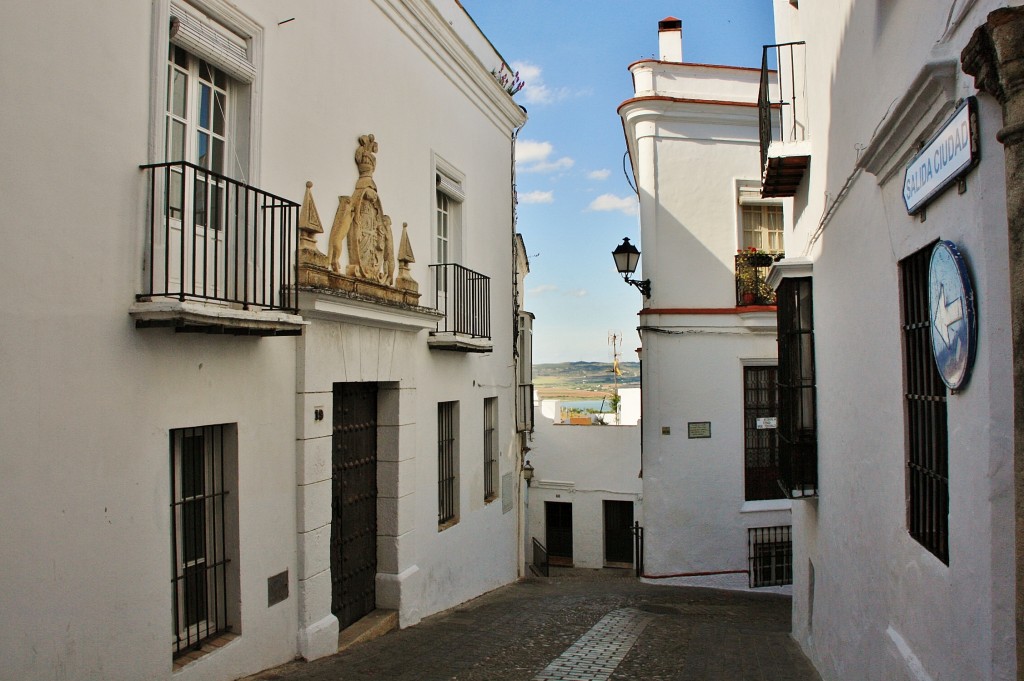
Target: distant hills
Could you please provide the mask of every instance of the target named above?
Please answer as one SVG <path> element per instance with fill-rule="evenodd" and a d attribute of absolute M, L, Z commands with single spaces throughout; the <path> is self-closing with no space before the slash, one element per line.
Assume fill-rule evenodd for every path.
<path fill-rule="evenodd" d="M 616 380 L 614 376 L 612 362 L 600 362 L 576 361 L 559 363 L 533 364 L 534 384 L 542 397 L 576 397 L 599 396 L 611 393 L 615 386 L 621 387 L 640 387 L 640 364 L 636 362 L 619 362 L 620 374 Z"/>

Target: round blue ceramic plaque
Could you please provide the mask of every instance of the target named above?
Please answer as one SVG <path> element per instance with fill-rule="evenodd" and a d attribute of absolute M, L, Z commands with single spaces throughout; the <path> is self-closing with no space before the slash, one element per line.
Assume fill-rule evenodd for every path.
<path fill-rule="evenodd" d="M 929 270 L 929 303 L 932 349 L 937 368 L 945 384 L 953 391 L 960 389 L 967 383 L 974 360 L 977 333 L 975 299 L 966 265 L 956 246 L 951 241 L 939 241 L 932 251 Z"/>

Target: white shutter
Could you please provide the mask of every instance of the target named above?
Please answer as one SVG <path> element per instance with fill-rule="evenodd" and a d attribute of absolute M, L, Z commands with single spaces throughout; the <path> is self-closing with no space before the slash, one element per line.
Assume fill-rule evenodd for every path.
<path fill-rule="evenodd" d="M 243 83 L 250 83 L 255 80 L 256 68 L 249 58 L 246 42 L 239 37 L 228 31 L 206 17 L 200 17 L 176 5 L 172 5 L 170 11 L 170 42 L 218 67 L 234 79 Z"/>
<path fill-rule="evenodd" d="M 461 184 L 440 173 L 436 173 L 436 185 L 437 189 L 454 200 L 460 203 L 465 202 L 466 194 Z"/>

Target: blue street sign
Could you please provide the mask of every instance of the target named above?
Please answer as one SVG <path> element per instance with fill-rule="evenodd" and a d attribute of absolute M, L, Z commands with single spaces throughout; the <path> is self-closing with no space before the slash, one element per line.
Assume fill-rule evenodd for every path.
<path fill-rule="evenodd" d="M 929 306 L 932 348 L 937 368 L 945 384 L 953 391 L 959 390 L 967 383 L 974 360 L 977 341 L 977 325 L 975 299 L 966 265 L 955 244 L 949 241 L 939 241 L 932 251 L 929 270 Z"/>

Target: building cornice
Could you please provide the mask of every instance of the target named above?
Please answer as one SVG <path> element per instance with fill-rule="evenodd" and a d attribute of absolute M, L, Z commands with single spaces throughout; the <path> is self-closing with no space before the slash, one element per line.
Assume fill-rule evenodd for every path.
<path fill-rule="evenodd" d="M 630 105 L 641 103 L 656 102 L 663 102 L 673 104 L 685 104 L 700 105 L 722 107 L 739 107 L 757 109 L 758 105 L 756 102 L 747 102 L 724 100 L 717 100 L 675 97 L 659 95 L 650 95 L 646 96 L 634 97 L 621 103 L 617 109 L 617 111 L 621 117 L 623 109 Z M 778 108 L 776 104 L 773 108 Z"/>
<path fill-rule="evenodd" d="M 630 70 L 639 65 L 648 64 L 687 67 L 693 67 L 713 69 L 721 69 L 745 71 L 756 72 L 760 72 L 761 69 L 756 67 L 748 67 L 685 62 L 677 62 L 649 59 L 642 59 L 631 63 L 627 68 Z M 770 73 L 776 73 L 776 70 L 769 70 Z"/>
<path fill-rule="evenodd" d="M 524 124 L 526 120 L 525 111 L 517 105 L 489 72 L 499 64 L 485 65 L 454 30 L 431 3 L 420 0 L 371 0 L 382 12 L 468 99 L 498 127 L 507 132 Z M 495 60 L 502 60 L 501 56 L 495 51 Z"/>

